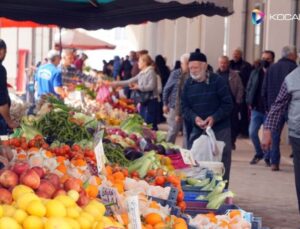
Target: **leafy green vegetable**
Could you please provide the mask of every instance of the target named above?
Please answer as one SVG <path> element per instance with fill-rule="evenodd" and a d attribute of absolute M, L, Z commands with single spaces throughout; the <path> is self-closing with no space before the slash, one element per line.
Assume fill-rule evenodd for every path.
<path fill-rule="evenodd" d="M 163 131 L 156 131 L 156 139 L 157 143 L 160 143 L 166 141 L 167 136 L 167 132 Z"/>
<path fill-rule="evenodd" d="M 122 122 L 120 126 L 121 129 L 129 134 L 132 133 L 142 133 L 144 120 L 143 119 L 140 115 L 136 114 L 134 114 Z"/>

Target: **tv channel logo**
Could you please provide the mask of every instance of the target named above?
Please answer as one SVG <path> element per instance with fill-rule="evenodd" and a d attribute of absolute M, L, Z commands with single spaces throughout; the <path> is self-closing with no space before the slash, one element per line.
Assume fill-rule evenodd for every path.
<path fill-rule="evenodd" d="M 257 9 L 254 9 L 252 12 L 252 23 L 255 25 L 257 25 L 263 22 L 263 21 L 265 14 L 261 11 Z"/>

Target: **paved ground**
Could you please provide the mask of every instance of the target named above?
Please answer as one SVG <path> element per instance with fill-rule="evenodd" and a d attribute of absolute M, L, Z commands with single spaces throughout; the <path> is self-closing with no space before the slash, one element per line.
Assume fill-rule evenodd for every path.
<path fill-rule="evenodd" d="M 230 188 L 236 195 L 234 202 L 242 208 L 250 212 L 253 212 L 255 216 L 262 216 L 263 226 L 273 229 L 300 229 L 300 215 L 298 211 L 295 188 L 293 166 L 292 159 L 289 158 L 291 151 L 290 147 L 286 145 L 281 147 L 282 154 L 281 165 L 281 171 L 276 172 L 272 172 L 270 168 L 266 167 L 263 161 L 256 165 L 250 165 L 249 163 L 254 154 L 251 142 L 247 139 L 238 139 L 237 144 L 237 150 L 232 152 L 233 157 L 230 183 Z M 182 144 L 182 137 L 178 137 L 176 143 L 180 145 Z M 164 123 L 159 129 L 167 130 L 167 127 Z"/>
<path fill-rule="evenodd" d="M 288 146 L 282 147 L 282 156 L 281 171 L 277 172 L 273 172 L 265 166 L 263 161 L 256 165 L 250 165 L 249 162 L 253 156 L 253 150 L 250 140 L 238 139 L 237 150 L 233 152 L 232 170 L 231 177 L 230 189 L 236 193 L 235 203 L 246 210 L 254 212 L 254 214 L 263 218 L 263 226 L 267 226 L 271 228 L 277 228 L 296 229 L 300 228 L 300 216 L 297 209 L 297 203 L 294 180 L 293 166 L 292 161 L 289 157 L 291 151 Z"/>

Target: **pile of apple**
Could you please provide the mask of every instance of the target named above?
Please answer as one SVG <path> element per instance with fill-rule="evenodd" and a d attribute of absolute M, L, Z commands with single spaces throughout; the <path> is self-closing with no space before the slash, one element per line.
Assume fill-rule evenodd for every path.
<path fill-rule="evenodd" d="M 33 189 L 38 196 L 44 198 L 50 199 L 62 194 L 66 194 L 68 191 L 72 190 L 77 191 L 80 195 L 77 204 L 80 206 L 84 206 L 90 201 L 86 193 L 78 179 L 71 177 L 68 178 L 62 183 L 59 176 L 56 174 L 47 172 L 41 167 L 34 167 L 30 168 L 29 164 L 22 162 L 16 162 L 12 167 L 8 169 L 4 169 L 0 171 L 0 204 L 11 204 L 13 200 L 11 192 L 14 187 L 20 184 L 22 184 Z"/>

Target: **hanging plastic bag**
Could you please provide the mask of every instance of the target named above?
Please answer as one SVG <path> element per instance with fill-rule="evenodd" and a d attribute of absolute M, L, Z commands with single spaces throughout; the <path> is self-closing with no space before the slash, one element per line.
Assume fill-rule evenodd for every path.
<path fill-rule="evenodd" d="M 97 96 L 96 99 L 98 102 L 102 103 L 106 102 L 109 98 L 110 97 L 110 93 L 109 89 L 106 85 L 102 85 L 98 90 Z"/>
<path fill-rule="evenodd" d="M 205 134 L 203 134 L 198 138 L 194 141 L 191 149 L 191 153 L 194 159 L 195 160 L 199 162 L 200 161 L 221 161 L 222 159 L 223 150 L 225 146 L 225 143 L 221 141 L 217 141 L 214 133 L 211 127 L 209 127 L 205 130 Z"/>

